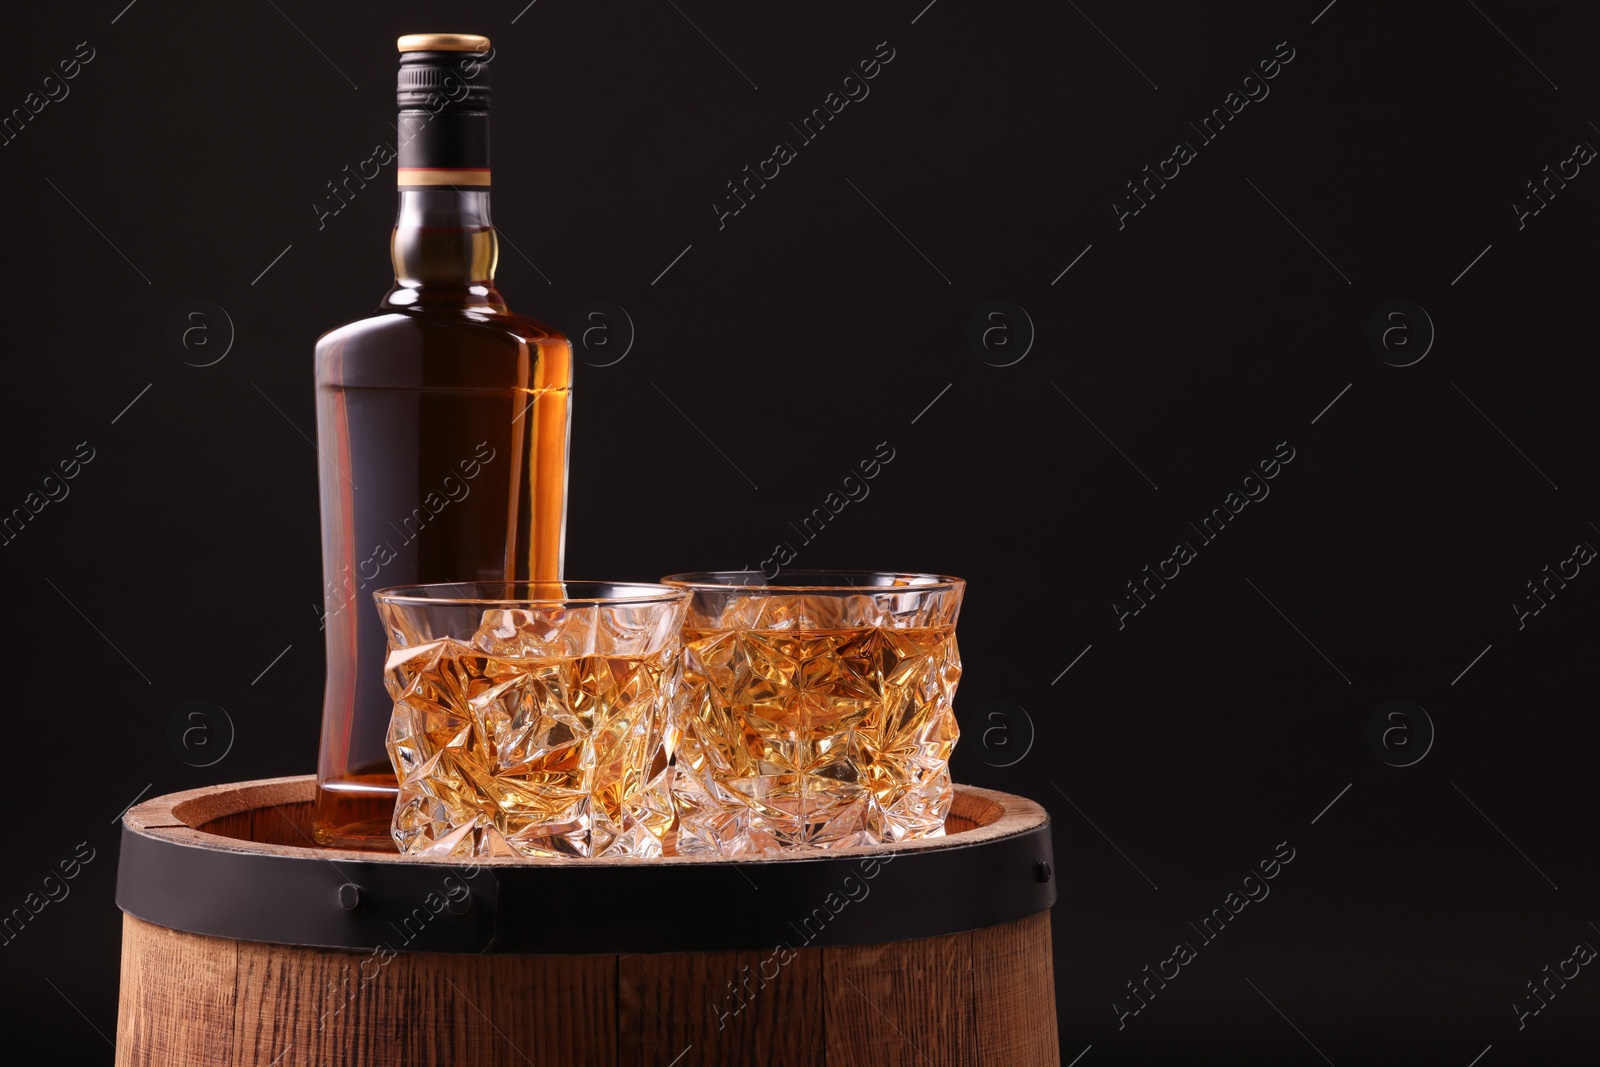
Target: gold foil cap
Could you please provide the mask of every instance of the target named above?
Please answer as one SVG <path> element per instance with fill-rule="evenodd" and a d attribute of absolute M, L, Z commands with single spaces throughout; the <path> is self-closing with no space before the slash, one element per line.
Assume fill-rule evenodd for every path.
<path fill-rule="evenodd" d="M 398 52 L 423 51 L 442 51 L 485 52 L 491 47 L 488 37 L 472 34 L 429 33 L 427 34 L 409 34 L 399 37 L 397 41 Z"/>

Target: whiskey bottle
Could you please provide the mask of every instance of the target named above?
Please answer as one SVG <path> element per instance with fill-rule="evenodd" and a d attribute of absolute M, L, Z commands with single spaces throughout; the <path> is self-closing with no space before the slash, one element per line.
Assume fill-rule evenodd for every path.
<path fill-rule="evenodd" d="M 564 543 L 572 355 L 567 339 L 547 326 L 509 312 L 494 280 L 498 249 L 489 211 L 489 40 L 476 35 L 422 34 L 400 37 L 398 156 L 399 211 L 390 246 L 396 280 L 374 314 L 321 335 L 315 354 L 325 597 L 327 672 L 313 830 L 319 844 L 388 850 L 397 785 L 385 747 L 392 703 L 384 685 L 385 636 L 370 593 L 378 587 L 437 581 L 559 580 Z"/>

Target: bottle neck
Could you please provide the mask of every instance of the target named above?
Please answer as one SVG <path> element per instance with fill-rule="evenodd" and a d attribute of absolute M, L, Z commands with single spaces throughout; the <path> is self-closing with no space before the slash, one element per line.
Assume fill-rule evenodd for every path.
<path fill-rule="evenodd" d="M 477 307 L 504 312 L 505 304 L 494 284 L 499 242 L 490 217 L 488 189 L 447 188 L 401 189 L 399 211 L 390 244 L 396 283 L 383 300 L 384 307 L 411 307 L 422 305 Z"/>

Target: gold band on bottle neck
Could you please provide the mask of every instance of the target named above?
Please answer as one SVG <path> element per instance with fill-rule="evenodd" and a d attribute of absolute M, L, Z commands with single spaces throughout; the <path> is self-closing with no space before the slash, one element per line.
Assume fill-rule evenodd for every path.
<path fill-rule="evenodd" d="M 491 185 L 491 173 L 489 168 L 412 168 L 402 167 L 397 169 L 397 184 L 401 187 L 457 187 L 486 188 Z"/>

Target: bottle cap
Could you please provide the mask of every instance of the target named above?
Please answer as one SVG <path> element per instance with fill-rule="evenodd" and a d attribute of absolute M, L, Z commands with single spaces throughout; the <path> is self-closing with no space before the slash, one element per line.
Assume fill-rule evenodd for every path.
<path fill-rule="evenodd" d="M 466 34 L 409 34 L 398 38 L 399 62 L 397 102 L 401 111 L 424 111 L 434 114 L 442 112 L 487 111 L 490 99 L 489 68 L 492 52 L 488 37 Z"/>

